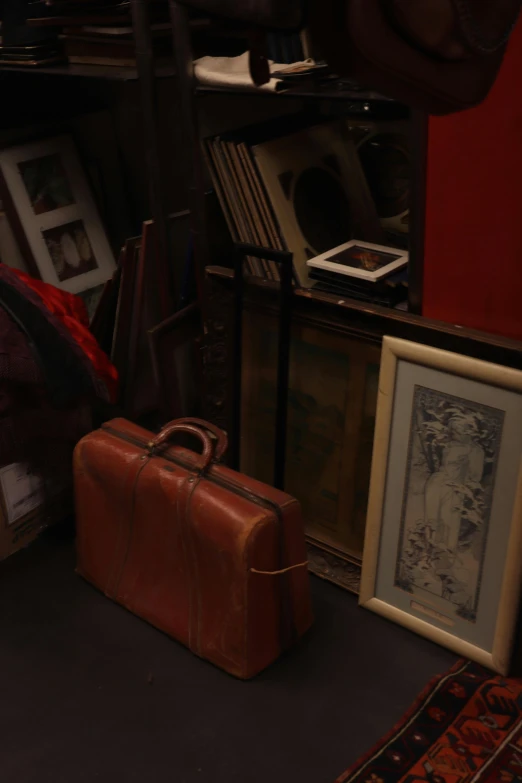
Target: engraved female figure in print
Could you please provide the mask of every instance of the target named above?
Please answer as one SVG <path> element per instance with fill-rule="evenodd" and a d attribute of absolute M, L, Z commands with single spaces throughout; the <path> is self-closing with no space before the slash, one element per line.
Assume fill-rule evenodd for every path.
<path fill-rule="evenodd" d="M 485 548 L 488 536 L 494 486 L 505 413 L 482 403 L 454 396 L 422 386 L 415 386 L 408 456 L 408 472 L 404 489 L 401 533 L 395 579 L 396 587 L 411 593 L 422 591 L 446 602 L 444 611 L 475 623 Z"/>
<path fill-rule="evenodd" d="M 475 484 L 482 480 L 485 457 L 484 449 L 473 440 L 473 424 L 464 417 L 455 417 L 448 422 L 448 433 L 449 441 L 444 449 L 440 469 L 427 480 L 425 491 L 425 518 L 427 525 L 434 533 L 435 542 L 444 545 L 450 550 L 457 551 L 461 529 L 463 500 L 466 485 L 471 482 Z"/>

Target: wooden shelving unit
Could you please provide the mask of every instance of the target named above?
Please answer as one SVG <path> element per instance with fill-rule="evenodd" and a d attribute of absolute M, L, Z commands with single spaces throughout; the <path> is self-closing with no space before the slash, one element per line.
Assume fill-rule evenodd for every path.
<path fill-rule="evenodd" d="M 357 106 L 356 112 L 365 111 L 364 106 L 370 106 L 370 104 L 381 104 L 393 114 L 392 105 L 397 106 L 396 102 L 377 93 L 356 88 L 342 80 L 324 80 L 314 85 L 309 83 L 275 91 L 270 91 L 254 88 L 250 89 L 246 88 L 242 89 L 221 87 L 196 86 L 196 95 L 217 94 L 222 94 L 242 96 L 270 97 L 323 100 L 344 101 Z"/>
<path fill-rule="evenodd" d="M 296 328 L 309 327 L 334 339 L 356 340 L 379 349 L 384 335 L 390 335 L 516 368 L 521 366 L 521 345 L 517 342 L 422 317 L 423 271 L 427 143 L 427 116 L 411 111 L 410 120 L 412 163 L 410 198 L 410 237 L 409 312 L 359 302 L 310 289 L 295 288 L 292 297 L 293 324 Z M 182 7 L 172 0 L 178 25 L 175 35 L 180 43 L 177 53 L 177 68 L 180 75 L 179 86 L 184 105 L 183 120 L 192 155 L 191 193 L 196 195 L 205 171 L 199 144 L 198 116 L 202 104 L 212 97 L 236 95 L 238 103 L 244 100 L 282 101 L 299 100 L 313 111 L 323 102 L 345 116 L 373 119 L 404 117 L 405 108 L 376 93 L 356 89 L 346 83 L 299 86 L 279 93 L 263 91 L 203 87 L 196 84 L 191 68 L 190 33 Z M 193 195 L 191 206 L 196 250 L 203 282 L 201 299 L 205 329 L 202 350 L 206 381 L 204 392 L 204 416 L 232 433 L 239 416 L 233 383 L 236 345 L 234 338 L 238 325 L 234 304 L 234 282 L 232 269 L 212 267 L 208 265 L 208 250 L 205 246 L 204 210 L 200 200 Z M 358 591 L 362 550 L 359 556 L 333 543 L 327 535 L 318 537 L 309 531 L 309 558 L 312 571 L 353 591 Z M 277 284 L 251 277 L 248 281 L 244 298 L 244 307 L 270 316 L 275 325 L 279 311 Z"/>
<path fill-rule="evenodd" d="M 139 76 L 136 68 L 130 67 L 72 64 L 65 63 L 42 67 L 0 66 L 0 79 L 13 73 L 22 74 L 33 79 L 46 78 L 50 76 L 63 79 L 88 79 L 125 82 L 138 80 Z M 174 77 L 175 73 L 173 66 L 160 66 L 155 68 L 155 76 L 160 79 Z"/>
<path fill-rule="evenodd" d="M 229 431 L 237 418 L 232 381 L 234 373 L 235 328 L 233 270 L 209 265 L 211 239 L 208 235 L 204 194 L 208 181 L 200 143 L 199 116 L 202 106 L 214 108 L 221 96 L 240 101 L 299 102 L 316 113 L 324 105 L 346 116 L 368 120 L 404 118 L 408 109 L 382 95 L 358 88 L 345 80 L 304 83 L 277 93 L 260 90 L 205 87 L 195 83 L 192 64 L 191 29 L 185 9 L 175 0 L 169 0 L 173 31 L 174 57 L 169 67 L 155 67 L 144 2 L 133 0 L 134 24 L 137 52 L 137 68 L 120 68 L 67 64 L 35 69 L 7 67 L 0 69 L 0 83 L 9 95 L 34 93 L 35 100 L 23 108 L 22 115 L 28 123 L 46 105 L 56 106 L 57 115 L 84 110 L 87 104 L 107 106 L 124 84 L 133 83 L 139 96 L 139 112 L 144 134 L 144 156 L 148 180 L 150 213 L 158 227 L 159 251 L 173 269 L 176 260 L 168 237 L 163 158 L 158 141 L 157 82 L 165 79 L 163 87 L 180 109 L 176 117 L 184 132 L 184 143 L 170 152 L 177 162 L 190 163 L 186 189 L 199 288 L 198 295 L 202 325 L 200 351 L 203 380 L 202 411 L 205 417 Z M 521 344 L 422 317 L 425 173 L 426 167 L 427 124 L 425 116 L 412 112 L 410 121 L 413 158 L 410 213 L 410 312 L 376 306 L 309 289 L 295 289 L 292 298 L 294 321 L 312 325 L 326 333 L 358 339 L 379 346 L 385 333 L 515 367 L 520 367 Z M 356 590 L 360 561 L 323 542 L 311 541 L 312 557 L 328 563 L 322 575 Z M 262 311 L 276 315 L 278 286 L 266 280 L 250 279 L 247 286 L 246 301 Z M 54 99 L 53 90 L 58 83 L 68 97 L 64 106 Z"/>

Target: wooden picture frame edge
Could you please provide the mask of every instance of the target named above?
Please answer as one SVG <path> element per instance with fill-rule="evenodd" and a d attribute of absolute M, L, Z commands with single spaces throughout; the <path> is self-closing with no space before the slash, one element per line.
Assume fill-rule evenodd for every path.
<path fill-rule="evenodd" d="M 200 335 L 201 329 L 201 318 L 200 307 L 197 302 L 192 302 L 147 331 L 148 343 L 155 383 L 158 391 L 160 405 L 165 416 L 172 418 L 174 414 L 171 408 L 172 402 L 169 398 L 167 383 L 167 378 L 161 363 L 161 339 L 174 334 L 173 346 L 175 350 L 191 339 L 182 333 L 182 329 L 187 326 L 194 331 L 192 335 L 195 341 Z M 180 399 L 181 397 L 178 385 L 174 402 L 174 407 L 179 409 L 181 405 Z"/>
<path fill-rule="evenodd" d="M 320 578 L 330 582 L 354 594 L 359 596 L 361 569 L 361 561 L 348 555 L 340 549 L 328 545 L 313 536 L 305 532 L 308 558 L 308 568 L 311 573 Z"/>
<path fill-rule="evenodd" d="M 383 341 L 373 456 L 359 600 L 361 606 L 377 613 L 427 638 L 504 675 L 508 674 L 516 627 L 516 622 L 521 593 L 522 563 L 519 554 L 522 549 L 522 460 L 519 466 L 516 494 L 513 511 L 492 652 L 488 652 L 451 634 L 384 602 L 374 596 L 377 573 L 389 448 L 393 410 L 397 365 L 400 359 L 522 393 L 522 373 L 514 369 L 398 338 L 384 336 Z"/>

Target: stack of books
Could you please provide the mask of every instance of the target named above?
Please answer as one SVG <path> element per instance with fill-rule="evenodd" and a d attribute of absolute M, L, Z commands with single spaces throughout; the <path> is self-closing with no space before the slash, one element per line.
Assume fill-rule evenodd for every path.
<path fill-rule="evenodd" d="M 405 250 L 353 240 L 307 262 L 311 278 L 316 281 L 316 289 L 337 295 L 394 308 L 408 298 L 408 254 Z"/>
<path fill-rule="evenodd" d="M 5 45 L 3 36 L 0 33 L 0 65 L 19 66 L 35 67 L 59 63 L 63 60 L 63 55 L 58 43 L 58 41 L 53 40 L 24 45 Z"/>
<path fill-rule="evenodd" d="M 76 26 L 65 27 L 60 38 L 68 61 L 72 63 L 114 66 L 136 66 L 135 45 L 132 26 L 100 25 L 80 25 Z M 170 23 L 152 24 L 151 29 L 154 55 L 158 61 L 169 58 L 172 51 L 172 38 Z"/>
<path fill-rule="evenodd" d="M 63 55 L 70 63 L 116 66 L 135 66 L 136 62 L 130 4 L 129 0 L 110 0 L 106 3 L 96 0 L 32 0 L 28 6 L 27 27 L 34 29 L 47 30 L 52 29 L 57 31 Z M 154 53 L 158 59 L 169 57 L 172 50 L 171 37 L 171 28 L 168 22 L 168 8 L 164 0 L 149 0 L 152 23 L 152 33 Z"/>
<path fill-rule="evenodd" d="M 86 0 L 27 0 L 26 11 L 26 19 L 29 27 L 51 27 L 60 28 L 70 25 L 129 25 L 131 21 L 131 15 L 130 0 Z M 162 21 L 166 21 L 166 3 L 162 0 L 148 0 L 153 16 L 162 13 L 163 17 Z M 18 2 L 18 0 L 7 0 L 7 2 Z"/>
<path fill-rule="evenodd" d="M 31 4 L 26 0 L 3 0 L 0 4 L 0 65 L 23 66 L 28 67 L 56 63 L 63 59 L 57 36 L 58 31 L 51 26 L 44 29 L 36 29 L 29 27 L 26 23 L 26 18 Z"/>

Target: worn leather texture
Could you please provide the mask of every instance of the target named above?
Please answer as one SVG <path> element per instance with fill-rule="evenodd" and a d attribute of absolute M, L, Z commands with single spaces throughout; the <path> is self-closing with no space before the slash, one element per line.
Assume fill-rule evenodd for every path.
<path fill-rule="evenodd" d="M 391 22 L 418 49 L 447 60 L 458 60 L 467 59 L 473 55 L 484 56 L 496 53 L 505 46 L 517 20 L 521 5 L 520 0 L 437 0 L 381 0 Z"/>
<path fill-rule="evenodd" d="M 302 8 L 303 0 L 182 0 L 186 5 L 200 11 L 246 22 L 252 24 L 275 28 L 298 28 L 302 23 Z"/>
<path fill-rule="evenodd" d="M 522 4 L 520 0 L 436 0 L 311 0 L 309 28 L 314 44 L 336 72 L 356 78 L 361 84 L 430 114 L 445 114 L 475 106 L 484 100 L 495 80 L 503 59 L 508 39 L 518 17 Z"/>
<path fill-rule="evenodd" d="M 172 423 L 153 441 L 153 434 L 123 419 L 115 419 L 82 440 L 75 449 L 74 466 L 77 530 L 77 560 L 79 573 L 111 598 L 190 648 L 195 653 L 239 678 L 250 678 L 270 664 L 311 626 L 312 614 L 303 525 L 299 503 L 294 498 L 220 465 L 215 459 L 226 448 L 226 436 L 214 427 L 210 434 L 198 419 Z M 172 442 L 182 434 L 195 436 L 203 444 L 202 454 Z"/>

